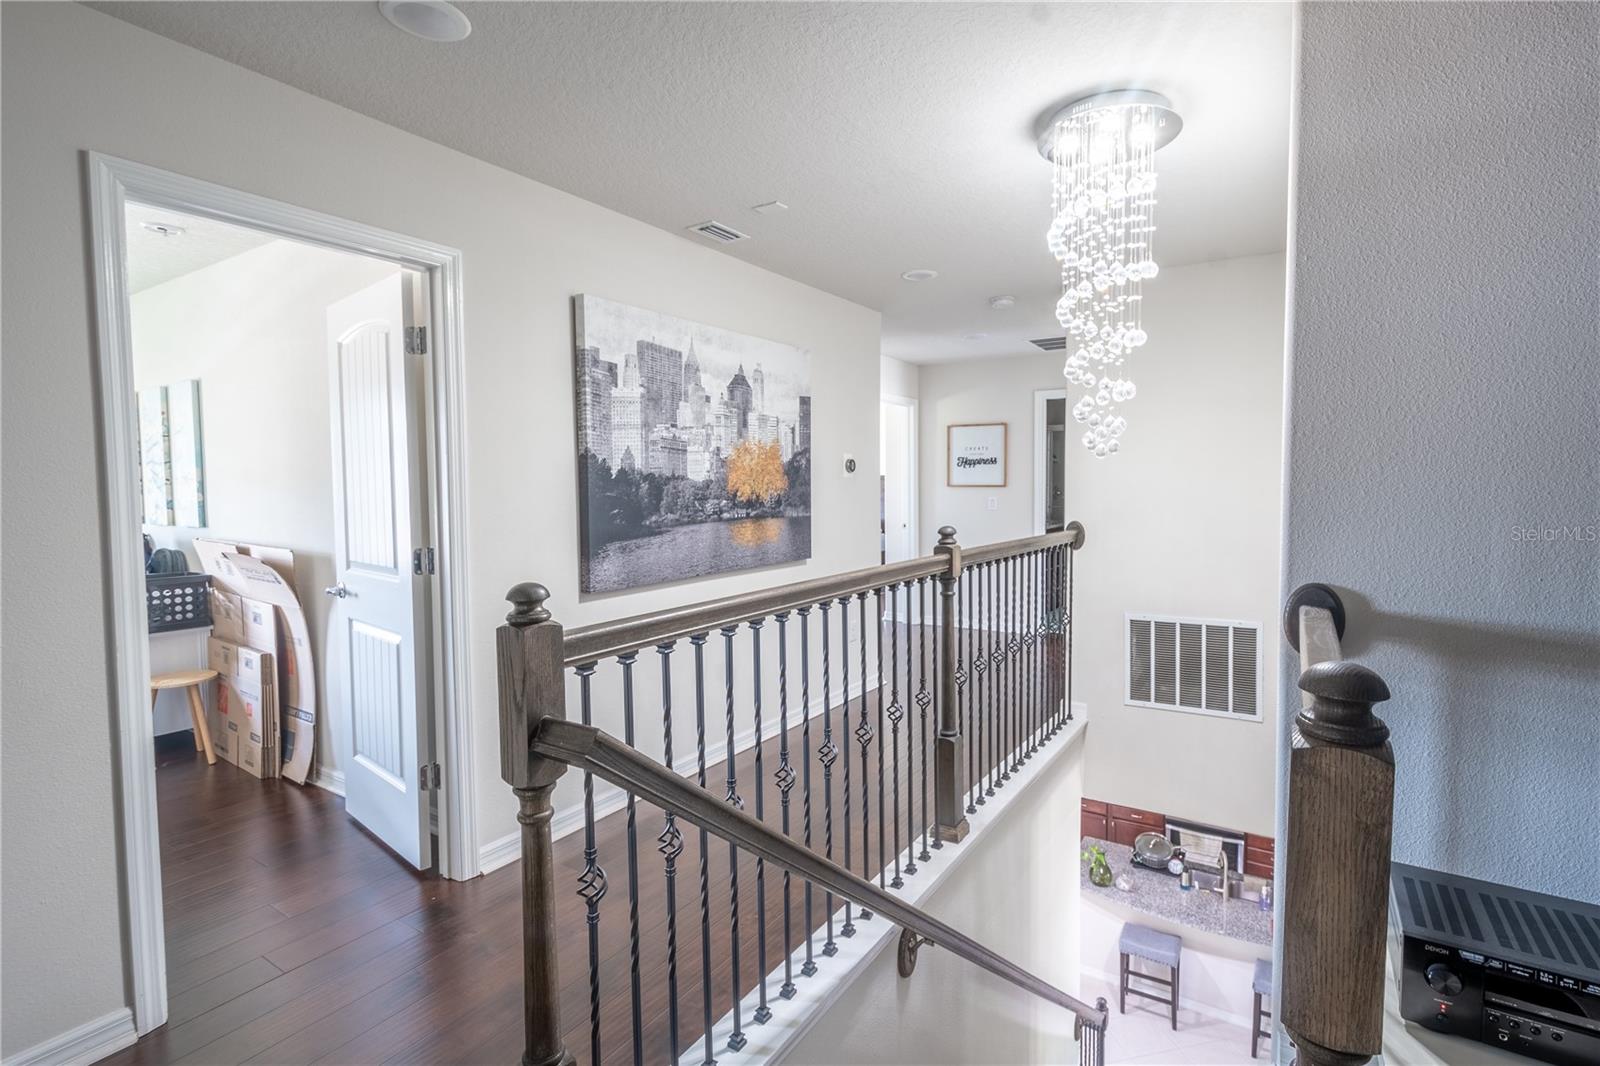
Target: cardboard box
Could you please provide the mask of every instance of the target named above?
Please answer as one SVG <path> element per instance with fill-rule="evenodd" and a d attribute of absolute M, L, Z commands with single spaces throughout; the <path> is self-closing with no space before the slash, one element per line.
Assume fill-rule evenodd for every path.
<path fill-rule="evenodd" d="M 208 665 L 219 672 L 217 706 L 212 745 L 219 756 L 259 778 L 276 778 L 279 774 L 279 714 L 276 693 L 276 670 L 272 654 L 211 637 L 208 641 Z M 218 736 L 226 738 L 222 744 L 217 743 Z"/>
<path fill-rule="evenodd" d="M 219 587 L 213 583 L 209 591 L 212 620 L 212 635 L 234 644 L 245 643 L 244 612 L 242 599 L 237 595 Z"/>
<path fill-rule="evenodd" d="M 204 570 L 227 592 L 240 597 L 242 617 L 244 643 L 268 643 L 262 627 L 252 627 L 245 600 L 272 605 L 277 615 L 278 639 L 272 643 L 277 671 L 278 724 L 283 776 L 303 785 L 309 776 L 315 745 L 316 696 L 313 663 L 306 618 L 284 569 L 292 577 L 292 553 L 256 546 L 250 551 L 266 554 L 270 561 L 244 553 L 231 543 L 197 539 L 194 543 Z"/>

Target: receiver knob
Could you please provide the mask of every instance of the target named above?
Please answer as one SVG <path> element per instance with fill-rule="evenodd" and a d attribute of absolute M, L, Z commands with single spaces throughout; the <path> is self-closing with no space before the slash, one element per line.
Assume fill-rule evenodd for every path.
<path fill-rule="evenodd" d="M 1427 967 L 1424 974 L 1426 982 L 1435 992 L 1448 997 L 1458 995 L 1462 989 L 1461 979 L 1456 975 L 1443 963 L 1436 963 Z"/>

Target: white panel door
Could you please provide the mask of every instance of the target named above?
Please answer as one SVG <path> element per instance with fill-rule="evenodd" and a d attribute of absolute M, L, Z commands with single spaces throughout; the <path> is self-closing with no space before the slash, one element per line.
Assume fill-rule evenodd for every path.
<path fill-rule="evenodd" d="M 423 578 L 412 574 L 413 547 L 420 542 L 420 491 L 414 471 L 418 431 L 410 390 L 420 377 L 404 344 L 410 286 L 404 273 L 400 273 L 329 307 L 336 583 L 324 591 L 336 599 L 329 622 L 330 695 L 349 724 L 352 758 L 345 774 L 347 812 L 418 869 L 430 863 L 428 795 L 421 766 L 427 760 L 426 725 L 418 714 L 418 693 L 425 692 L 425 655 L 418 650 L 419 636 L 426 632 Z"/>
<path fill-rule="evenodd" d="M 885 562 L 898 562 L 916 557 L 919 553 L 913 539 L 913 486 L 915 478 L 913 433 L 914 429 L 913 408 L 903 403 L 882 401 L 880 418 L 882 487 L 883 554 Z"/>

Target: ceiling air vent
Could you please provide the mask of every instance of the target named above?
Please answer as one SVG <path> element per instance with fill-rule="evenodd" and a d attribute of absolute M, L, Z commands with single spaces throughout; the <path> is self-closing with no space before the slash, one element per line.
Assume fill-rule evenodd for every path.
<path fill-rule="evenodd" d="M 1064 336 L 1062 337 L 1053 337 L 1034 339 L 1030 343 L 1042 350 L 1047 351 L 1059 351 L 1065 349 L 1067 342 Z"/>
<path fill-rule="evenodd" d="M 692 231 L 716 243 L 727 244 L 749 239 L 749 235 L 736 230 L 722 223 L 710 220 L 687 227 Z"/>
<path fill-rule="evenodd" d="M 1258 623 L 1145 615 L 1127 615 L 1126 645 L 1126 704 L 1229 717 L 1258 718 L 1259 650 L 1259 627 Z"/>

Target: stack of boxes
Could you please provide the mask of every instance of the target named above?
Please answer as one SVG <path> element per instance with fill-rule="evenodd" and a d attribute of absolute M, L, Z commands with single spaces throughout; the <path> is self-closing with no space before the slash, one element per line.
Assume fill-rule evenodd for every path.
<path fill-rule="evenodd" d="M 218 672 L 216 711 L 212 730 L 213 745 L 218 756 L 259 778 L 277 778 L 280 770 L 277 679 L 278 645 L 275 611 L 272 607 L 215 587 L 211 589 L 213 628 L 208 644 L 208 667 Z"/>

